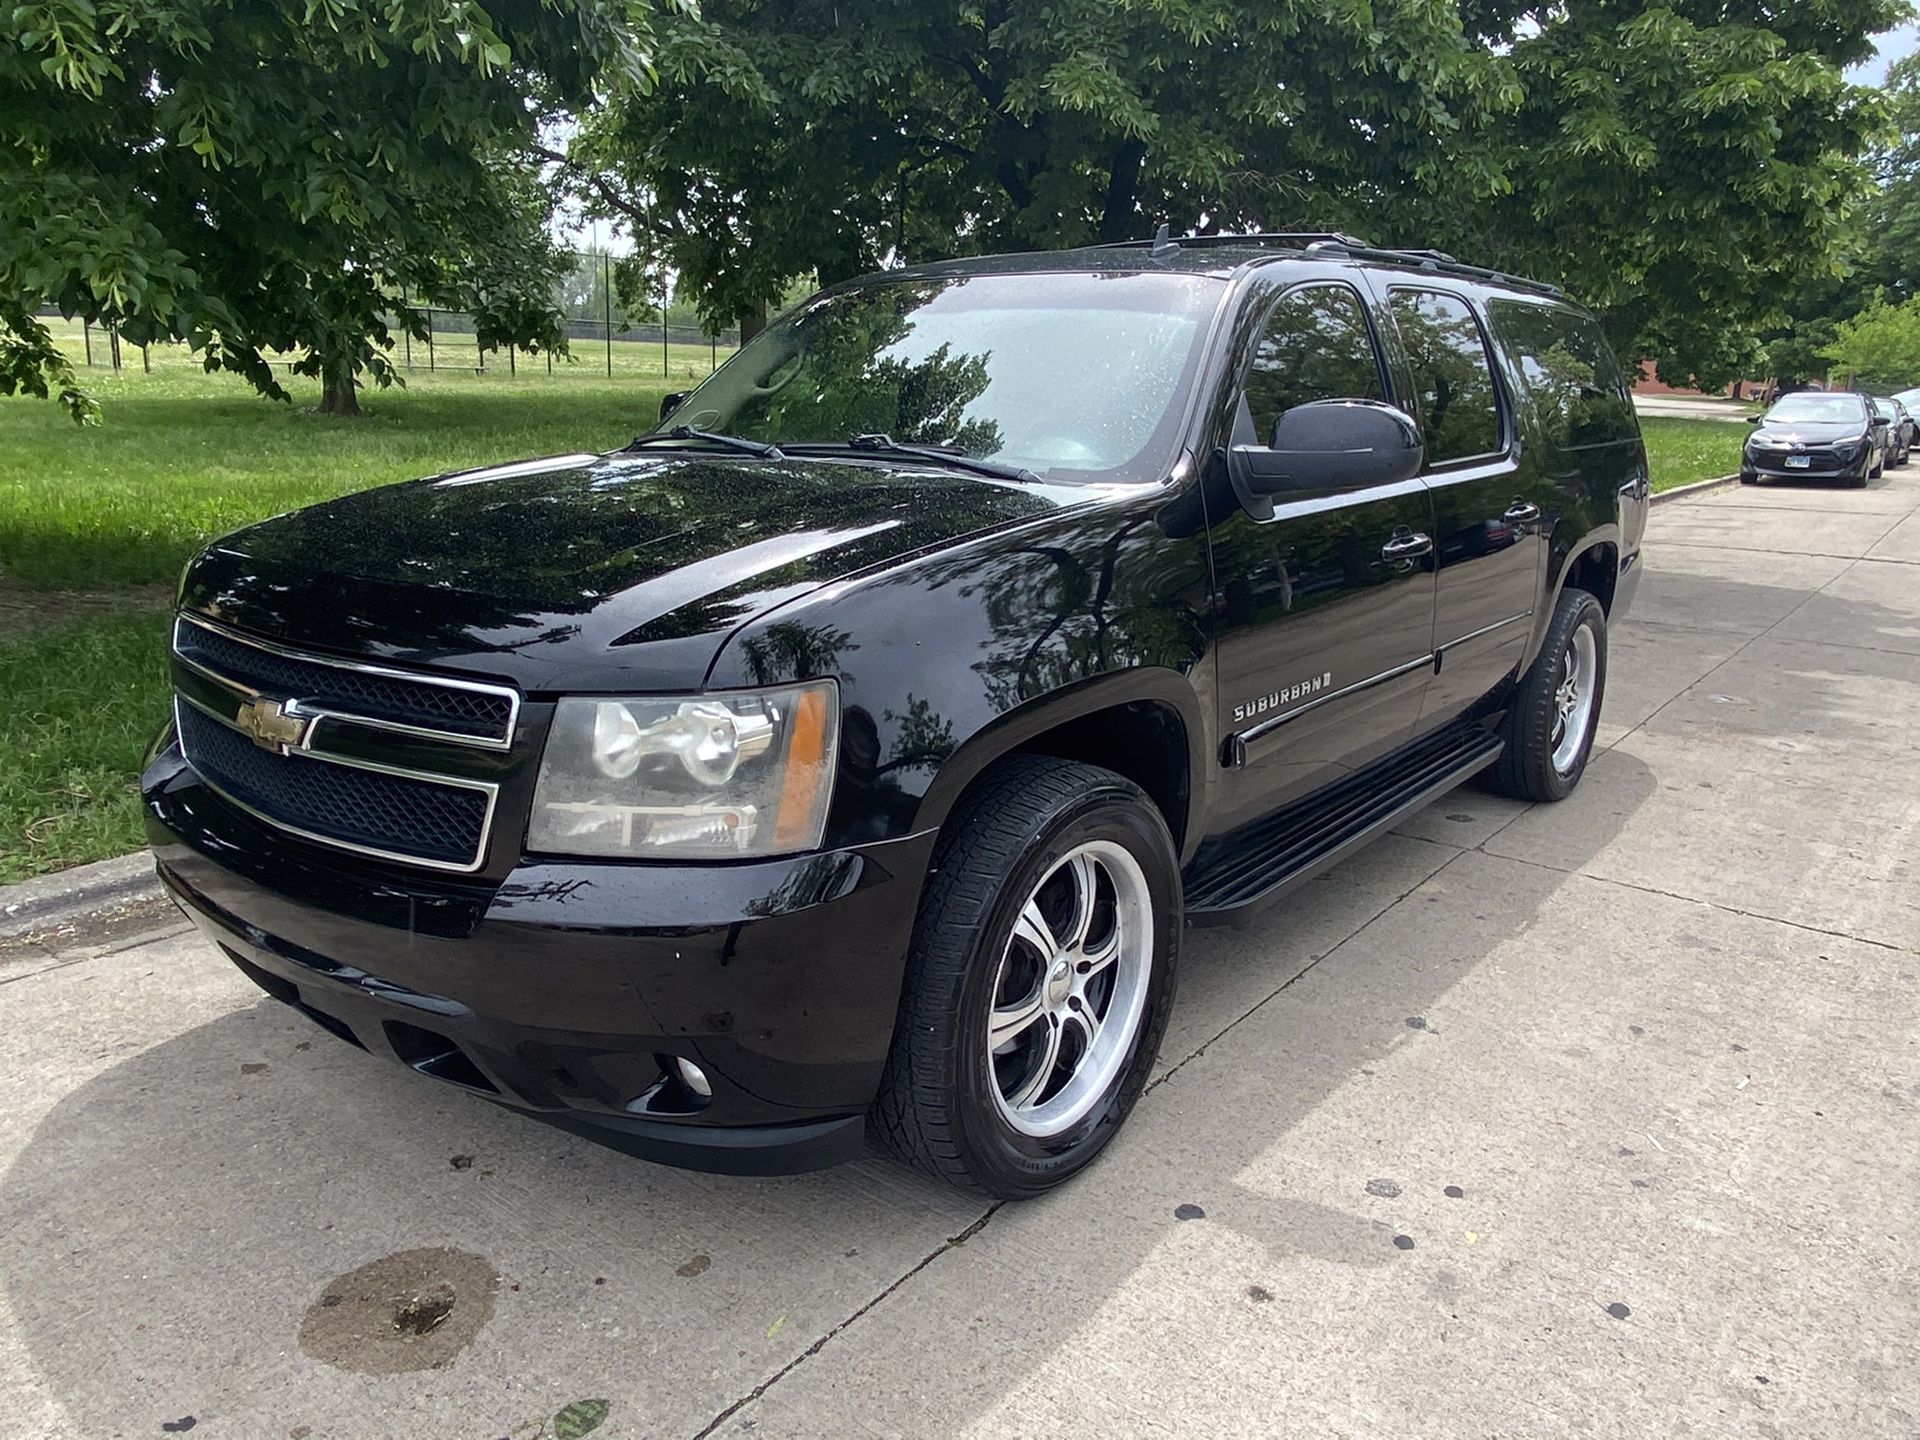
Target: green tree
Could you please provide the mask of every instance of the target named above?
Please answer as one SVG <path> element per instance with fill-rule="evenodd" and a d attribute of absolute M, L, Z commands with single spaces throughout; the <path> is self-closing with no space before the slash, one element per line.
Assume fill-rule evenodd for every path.
<path fill-rule="evenodd" d="M 592 203 L 652 236 L 720 318 L 760 315 L 787 279 L 812 267 L 824 283 L 895 260 L 1143 237 L 1162 219 L 1178 233 L 1278 229 L 1351 230 L 1388 244 L 1434 246 L 1563 282 L 1603 310 L 1623 350 L 1663 356 L 1671 371 L 1713 379 L 1756 363 L 1755 326 L 1776 318 L 1782 287 L 1829 270 L 1849 213 L 1872 191 L 1860 159 L 1880 119 L 1876 99 L 1841 75 L 1906 8 L 1902 0 L 1808 0 L 1788 6 L 1728 6 L 1721 0 L 1579 0 L 1546 8 L 1530 0 L 1378 0 L 1367 6 L 1300 0 L 966 0 L 901 7 L 870 0 L 716 1 L 662 23 L 658 53 L 664 104 L 617 93 L 584 122 L 564 160 Z"/>
<path fill-rule="evenodd" d="M 1869 203 L 1865 234 L 1868 262 L 1863 268 L 1869 280 L 1894 298 L 1903 299 L 1920 293 L 1920 55 L 1908 55 L 1891 65 L 1884 88 L 1890 126 L 1888 139 L 1875 153 L 1873 167 L 1879 190 Z"/>
<path fill-rule="evenodd" d="M 293 370 L 321 379 L 324 410 L 355 413 L 360 376 L 391 383 L 389 316 L 422 334 L 421 302 L 475 310 L 482 344 L 560 345 L 545 191 L 525 158 L 544 113 L 587 102 L 598 77 L 642 91 L 648 16 L 637 0 L 118 0 L 25 0 L 0 25 L 0 393 L 57 394 L 79 419 L 93 407 L 32 310 L 49 302 L 67 315 L 116 324 L 134 342 L 186 340 L 215 368 L 242 373 L 265 395 L 286 399 L 266 354 L 294 352 Z"/>
<path fill-rule="evenodd" d="M 627 222 L 698 286 L 708 313 L 722 320 L 761 317 L 793 278 L 811 271 L 825 284 L 887 261 L 1141 237 L 1160 216 L 1182 229 L 1349 221 L 1360 200 L 1446 173 L 1472 192 L 1496 182 L 1478 155 L 1450 153 L 1446 138 L 1518 100 L 1507 64 L 1487 48 L 1464 45 L 1452 8 L 1422 0 L 1330 5 L 1320 0 L 1000 0 L 903 6 L 871 0 L 800 0 L 778 5 L 721 0 L 662 19 L 657 50 L 659 100 L 618 91 L 586 118 L 563 157 L 594 206 Z"/>
<path fill-rule="evenodd" d="M 1831 363 L 1833 372 L 1863 390 L 1882 394 L 1920 384 L 1920 296 L 1895 305 L 1877 301 L 1859 314 L 1838 324 L 1833 341 L 1822 352 Z"/>
<path fill-rule="evenodd" d="M 1801 284 L 1842 270 L 1848 237 L 1873 189 L 1863 158 L 1883 121 L 1877 95 L 1845 81 L 1843 69 L 1871 54 L 1871 37 L 1908 13 L 1898 0 L 1809 0 L 1778 6 L 1729 6 L 1717 0 L 1582 0 L 1544 12 L 1514 0 L 1469 6 L 1471 34 L 1509 51 L 1525 101 L 1491 130 L 1505 184 L 1478 206 L 1429 205 L 1419 212 L 1421 231 L 1462 254 L 1564 283 L 1601 313 L 1616 346 L 1631 358 L 1657 357 L 1663 379 L 1716 387 L 1760 367 L 1756 329 L 1779 318 L 1782 298 Z M 1415 242 L 1418 236 L 1390 227 L 1397 240 Z"/>

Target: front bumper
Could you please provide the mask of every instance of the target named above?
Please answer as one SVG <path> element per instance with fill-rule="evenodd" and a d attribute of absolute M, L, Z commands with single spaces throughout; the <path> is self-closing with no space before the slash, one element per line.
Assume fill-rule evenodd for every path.
<path fill-rule="evenodd" d="M 1856 460 L 1835 464 L 1825 456 L 1814 455 L 1810 466 L 1803 468 L 1787 468 L 1784 455 L 1756 455 L 1743 451 L 1741 474 L 1745 480 L 1767 479 L 1795 481 L 1852 480 L 1864 478 L 1870 469 L 1873 453 L 1870 449 Z"/>
<path fill-rule="evenodd" d="M 907 947 L 934 835 L 764 863 L 684 865 L 525 861 L 502 882 L 450 882 L 333 854 L 272 829 L 220 800 L 170 748 L 147 768 L 141 791 L 161 879 L 200 929 L 261 988 L 347 1041 L 493 1101 L 651 1160 L 730 1173 L 781 1173 L 829 1165 L 857 1155 L 894 1028 Z M 675 1057 L 691 1060 L 707 1076 L 712 1096 L 702 1098 L 678 1076 Z"/>

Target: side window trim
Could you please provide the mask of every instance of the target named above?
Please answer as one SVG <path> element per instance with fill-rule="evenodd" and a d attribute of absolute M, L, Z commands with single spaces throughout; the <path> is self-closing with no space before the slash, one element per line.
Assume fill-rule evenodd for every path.
<path fill-rule="evenodd" d="M 1474 323 L 1495 398 L 1499 426 L 1498 445 L 1492 450 L 1439 462 L 1429 462 L 1423 474 L 1447 474 L 1466 469 L 1483 467 L 1514 459 L 1518 428 L 1515 397 L 1506 381 L 1504 367 L 1496 357 L 1490 321 L 1469 296 L 1438 285 L 1414 285 L 1396 284 L 1385 287 L 1386 310 L 1398 329 L 1398 320 L 1393 314 L 1392 302 L 1395 295 L 1437 295 L 1460 303 Z M 1425 437 L 1426 426 L 1417 406 L 1402 405 Z M 1400 344 L 1406 365 L 1412 370 L 1413 358 L 1403 335 Z M 1416 384 L 1419 377 L 1409 374 Z"/>
<path fill-rule="evenodd" d="M 1266 303 L 1258 321 L 1248 332 L 1251 342 L 1234 375 L 1228 417 L 1228 434 L 1238 436 L 1242 417 L 1252 420 L 1246 399 L 1247 383 L 1259 352 L 1260 343 L 1281 304 L 1309 290 L 1328 289 L 1346 292 L 1358 307 L 1373 354 L 1376 383 L 1386 404 L 1400 405 L 1379 327 L 1379 320 L 1368 295 L 1353 283 L 1344 279 L 1324 276 L 1306 279 L 1282 287 Z M 1265 449 L 1267 437 L 1260 437 L 1256 432 L 1253 443 Z"/>

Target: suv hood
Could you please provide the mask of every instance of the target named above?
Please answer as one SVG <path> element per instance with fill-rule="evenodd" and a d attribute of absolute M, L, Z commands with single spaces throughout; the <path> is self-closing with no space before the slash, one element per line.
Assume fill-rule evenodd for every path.
<path fill-rule="evenodd" d="M 213 544 L 187 569 L 181 603 L 251 633 L 337 653 L 504 675 L 531 690 L 697 687 L 724 637 L 742 621 L 842 576 L 1092 498 L 1087 490 L 961 476 L 928 464 L 787 460 L 657 453 L 562 456 L 377 488 L 257 524 Z"/>

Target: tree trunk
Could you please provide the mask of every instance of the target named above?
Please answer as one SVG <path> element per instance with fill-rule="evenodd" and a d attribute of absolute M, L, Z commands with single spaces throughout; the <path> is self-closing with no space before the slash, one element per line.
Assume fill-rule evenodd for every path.
<path fill-rule="evenodd" d="M 1143 142 L 1129 138 L 1117 148 L 1110 169 L 1109 183 L 1097 232 L 1098 243 L 1109 244 L 1142 237 L 1134 220 L 1138 183 L 1146 148 Z"/>
<path fill-rule="evenodd" d="M 322 368 L 323 395 L 319 409 L 321 413 L 346 417 L 357 417 L 361 415 L 351 360 L 330 360 Z"/>
<path fill-rule="evenodd" d="M 740 343 L 744 345 L 766 328 L 768 321 L 768 306 L 766 301 L 762 300 L 740 317 Z"/>

